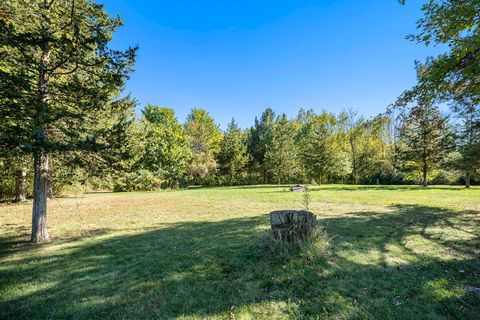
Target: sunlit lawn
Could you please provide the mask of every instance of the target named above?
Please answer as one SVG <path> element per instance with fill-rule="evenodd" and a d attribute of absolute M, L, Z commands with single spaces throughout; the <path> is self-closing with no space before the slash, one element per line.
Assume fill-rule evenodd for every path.
<path fill-rule="evenodd" d="M 480 287 L 480 188 L 466 190 L 460 187 L 356 186 L 327 185 L 313 187 L 311 210 L 318 214 L 319 224 L 328 232 L 329 248 L 325 251 L 311 249 L 289 259 L 275 257 L 264 244 L 269 232 L 268 212 L 277 209 L 301 209 L 301 193 L 286 192 L 286 186 L 204 188 L 146 193 L 100 193 L 49 201 L 49 222 L 52 243 L 39 246 L 25 245 L 29 235 L 31 205 L 0 205 L 0 319 L 206 319 L 227 319 L 233 315 L 241 319 L 480 319 L 480 294 L 466 293 L 465 286 Z"/>

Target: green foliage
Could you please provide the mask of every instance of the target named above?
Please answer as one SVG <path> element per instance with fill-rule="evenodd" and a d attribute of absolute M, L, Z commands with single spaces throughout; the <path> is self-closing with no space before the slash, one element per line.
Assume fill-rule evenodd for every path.
<path fill-rule="evenodd" d="M 164 181 L 156 176 L 151 172 L 147 170 L 140 170 L 137 172 L 127 173 L 114 176 L 113 191 L 117 192 L 138 191 L 151 191 L 160 189 L 161 186 Z"/>
<path fill-rule="evenodd" d="M 229 184 L 232 185 L 241 180 L 241 178 L 245 176 L 247 163 L 248 163 L 247 147 L 245 143 L 245 136 L 241 129 L 238 126 L 233 118 L 229 124 L 228 123 L 227 129 L 223 136 L 219 153 L 217 157 L 220 171 L 220 173 L 226 177 Z"/>
<path fill-rule="evenodd" d="M 250 130 L 247 142 L 249 153 L 251 156 L 250 170 L 255 172 L 260 176 L 262 183 L 267 183 L 269 178 L 269 171 L 265 160 L 268 147 L 272 142 L 275 118 L 275 112 L 269 108 L 262 113 L 260 121 L 255 117 L 255 124 Z"/>
<path fill-rule="evenodd" d="M 419 101 L 419 105 L 412 107 L 407 113 L 402 115 L 402 125 L 400 133 L 401 141 L 399 144 L 399 152 L 405 161 L 410 161 L 412 167 L 422 173 L 422 183 L 425 187 L 428 183 L 428 176 L 430 171 L 437 168 L 445 157 L 451 148 L 450 139 L 452 137 L 448 129 L 447 122 L 447 118 L 442 115 L 436 106 L 433 105 L 428 101 Z"/>
<path fill-rule="evenodd" d="M 274 124 L 270 143 L 267 147 L 264 162 L 265 167 L 275 181 L 279 184 L 283 182 L 294 180 L 296 175 L 298 172 L 298 156 L 297 147 L 295 143 L 296 130 L 292 122 L 288 121 L 287 116 L 284 114 L 277 118 Z"/>
<path fill-rule="evenodd" d="M 157 176 L 164 178 L 167 182 L 167 187 L 178 185 L 182 182 L 186 174 L 188 163 L 191 157 L 191 153 L 185 131 L 182 125 L 178 122 L 172 109 L 168 108 L 162 108 L 150 105 L 143 110 L 142 128 L 144 132 L 145 146 L 141 160 L 141 167 L 157 174 Z"/>
<path fill-rule="evenodd" d="M 188 168 L 188 173 L 192 182 L 199 183 L 209 175 L 215 172 L 217 167 L 216 157 L 219 151 L 222 139 L 222 135 L 219 127 L 209 113 L 203 109 L 193 108 L 187 118 L 187 120 L 184 126 L 192 155 L 192 158 Z"/>

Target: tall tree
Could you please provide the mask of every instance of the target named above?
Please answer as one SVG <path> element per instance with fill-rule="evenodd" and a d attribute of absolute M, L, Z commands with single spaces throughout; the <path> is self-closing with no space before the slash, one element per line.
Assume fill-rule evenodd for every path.
<path fill-rule="evenodd" d="M 187 118 L 187 120 L 184 126 L 191 150 L 192 155 L 192 159 L 188 168 L 189 174 L 194 181 L 199 182 L 217 169 L 216 157 L 218 153 L 222 136 L 219 126 L 214 121 L 211 115 L 205 109 L 193 108 Z"/>
<path fill-rule="evenodd" d="M 183 127 L 176 118 L 173 110 L 169 108 L 163 108 L 151 105 L 149 105 L 142 110 L 146 144 L 142 160 L 143 169 L 144 168 L 163 176 L 167 180 L 169 187 L 177 185 L 182 179 L 186 173 L 189 159 L 190 159 L 190 150 L 187 137 Z"/>
<path fill-rule="evenodd" d="M 352 109 L 349 109 L 339 114 L 338 120 L 342 129 L 343 136 L 346 140 L 347 144 L 347 149 L 350 156 L 351 168 L 351 180 L 355 185 L 358 181 L 358 151 L 362 133 L 364 118 L 358 116 L 358 112 Z"/>
<path fill-rule="evenodd" d="M 277 182 L 279 184 L 283 182 L 288 182 L 293 179 L 298 172 L 298 154 L 295 142 L 295 137 L 296 133 L 293 125 L 287 118 L 285 114 L 280 115 L 282 116 L 277 117 L 273 129 L 271 141 L 269 145 L 267 145 L 265 157 L 265 165 L 271 175 Z"/>
<path fill-rule="evenodd" d="M 456 166 L 460 165 L 460 169 L 465 172 L 465 184 L 466 188 L 470 188 L 472 174 L 480 168 L 480 106 L 473 101 L 470 96 L 457 96 L 453 103 L 452 108 L 458 120 L 457 135 L 457 145 L 462 158 Z"/>
<path fill-rule="evenodd" d="M 430 99 L 425 98 L 419 100 L 417 105 L 410 109 L 402 115 L 402 125 L 400 133 L 400 151 L 406 161 L 411 161 L 414 165 L 422 174 L 422 186 L 426 187 L 428 184 L 428 175 L 430 171 L 438 166 L 445 156 L 449 148 L 448 139 L 449 139 L 447 123 L 447 118 L 442 115 L 437 107 L 432 104 Z"/>
<path fill-rule="evenodd" d="M 255 124 L 250 130 L 247 142 L 249 154 L 251 155 L 251 162 L 250 166 L 252 171 L 258 171 L 262 178 L 262 182 L 265 184 L 268 180 L 268 168 L 265 162 L 266 152 L 267 154 L 267 148 L 271 143 L 273 134 L 273 130 L 275 122 L 275 113 L 271 108 L 267 108 L 262 114 L 260 121 L 255 117 Z"/>
<path fill-rule="evenodd" d="M 307 176 L 308 180 L 314 180 L 318 183 L 322 183 L 327 177 L 331 176 L 338 162 L 339 143 L 337 143 L 336 126 L 336 117 L 332 114 L 322 112 L 321 114 L 308 116 L 304 122 L 304 124 L 300 129 L 298 141 L 299 156 L 303 169 Z"/>
<path fill-rule="evenodd" d="M 233 118 L 228 125 L 226 131 L 223 136 L 223 139 L 220 146 L 220 150 L 218 156 L 218 162 L 220 170 L 220 173 L 228 177 L 229 183 L 231 185 L 240 178 L 244 171 L 248 162 L 248 158 L 244 135 L 242 131 Z"/>
<path fill-rule="evenodd" d="M 47 225 L 47 184 L 49 176 L 49 157 L 58 152 L 71 152 L 83 150 L 95 151 L 107 146 L 104 138 L 112 131 L 101 123 L 104 118 L 114 117 L 120 104 L 110 103 L 121 90 L 134 62 L 136 47 L 125 51 L 111 50 L 108 45 L 113 33 L 122 23 L 120 18 L 111 18 L 101 5 L 85 0 L 47 0 L 30 2 L 14 0 L 0 2 L 0 119 L 3 123 L 0 146 L 21 152 L 34 154 L 34 194 L 31 242 L 40 243 L 49 240 Z"/>

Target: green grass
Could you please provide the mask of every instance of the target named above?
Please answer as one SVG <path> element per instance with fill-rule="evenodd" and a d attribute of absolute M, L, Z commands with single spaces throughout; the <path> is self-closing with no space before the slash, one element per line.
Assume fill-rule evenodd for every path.
<path fill-rule="evenodd" d="M 0 205 L 0 319 L 228 319 L 233 312 L 236 319 L 479 319 L 480 295 L 465 292 L 465 286 L 480 287 L 480 188 L 466 190 L 460 187 L 358 186 L 327 185 L 313 187 L 311 209 L 318 215 L 319 225 L 326 229 L 329 239 L 328 250 L 322 250 L 323 243 L 319 243 L 295 256 L 277 258 L 265 244 L 269 231 L 268 211 L 285 208 L 300 209 L 302 194 L 286 192 L 284 186 L 205 188 L 147 193 L 89 194 L 84 197 L 57 199 L 49 202 L 49 223 L 52 242 L 39 246 L 27 246 L 31 205 Z"/>

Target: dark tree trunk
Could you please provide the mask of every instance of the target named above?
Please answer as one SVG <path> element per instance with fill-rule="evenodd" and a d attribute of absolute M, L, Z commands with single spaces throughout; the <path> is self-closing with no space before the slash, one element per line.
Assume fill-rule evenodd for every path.
<path fill-rule="evenodd" d="M 422 185 L 423 187 L 427 187 L 428 185 L 428 180 L 427 176 L 428 172 L 428 167 L 425 161 L 424 161 L 422 169 L 423 178 L 422 179 Z"/>
<path fill-rule="evenodd" d="M 24 169 L 17 171 L 16 184 L 16 194 L 15 201 L 18 202 L 22 202 L 26 201 L 26 171 Z"/>
<path fill-rule="evenodd" d="M 36 151 L 34 157 L 34 197 L 32 217 L 32 226 L 31 243 L 42 243 L 48 241 L 49 237 L 47 227 L 47 191 L 48 169 L 48 155 L 40 151 Z"/>
<path fill-rule="evenodd" d="M 465 186 L 466 188 L 470 188 L 471 184 L 471 174 L 469 170 L 467 170 L 466 173 L 465 182 Z"/>

